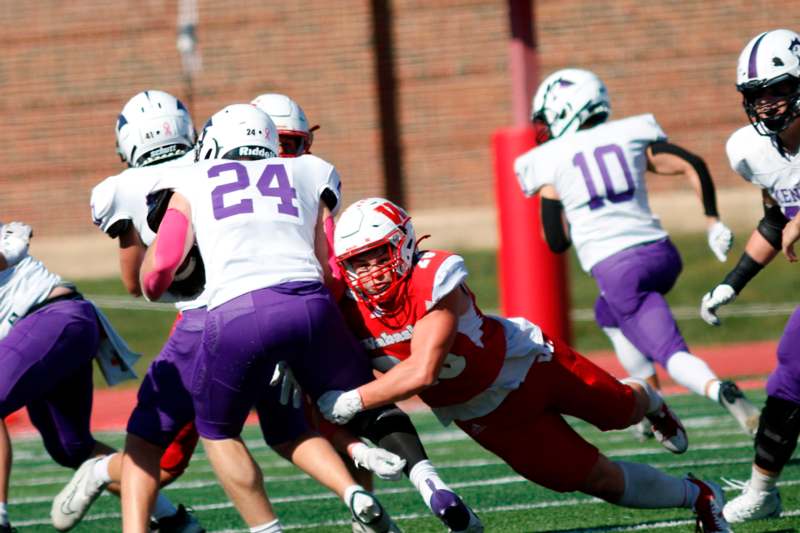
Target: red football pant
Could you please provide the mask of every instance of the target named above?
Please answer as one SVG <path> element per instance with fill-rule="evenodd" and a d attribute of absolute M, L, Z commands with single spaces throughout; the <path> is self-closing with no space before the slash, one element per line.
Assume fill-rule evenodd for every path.
<path fill-rule="evenodd" d="M 589 422 L 603 431 L 628 427 L 636 403 L 633 390 L 563 343 L 555 340 L 555 352 L 551 360 L 540 359 L 533 363 L 521 387 L 510 393 L 499 407 L 487 415 L 464 421 L 456 421 L 457 425 L 485 448 L 501 458 L 523 477 L 547 488 L 561 492 L 581 490 L 598 458 L 599 451 L 571 428 L 562 415 L 570 415 Z"/>

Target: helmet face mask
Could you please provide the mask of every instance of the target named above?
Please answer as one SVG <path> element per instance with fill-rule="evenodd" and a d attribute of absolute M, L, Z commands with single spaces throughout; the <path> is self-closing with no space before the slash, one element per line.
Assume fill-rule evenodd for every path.
<path fill-rule="evenodd" d="M 415 231 L 406 212 L 388 200 L 377 198 L 370 198 L 356 203 L 346 209 L 336 226 L 334 244 L 337 262 L 345 274 L 345 281 L 355 296 L 373 308 L 390 311 L 399 304 L 398 296 L 412 270 L 416 247 Z"/>
<path fill-rule="evenodd" d="M 141 167 L 159 163 L 179 157 L 191 150 L 195 143 L 196 137 L 191 118 L 185 106 L 175 97 L 162 91 L 148 90 L 136 94 L 126 103 L 118 117 L 115 129 L 118 153 L 122 161 L 127 163 L 130 167 Z"/>
<path fill-rule="evenodd" d="M 742 51 L 739 57 L 737 69 L 737 90 L 743 95 L 743 106 L 750 122 L 759 134 L 766 136 L 774 136 L 786 130 L 800 115 L 800 35 L 790 30 L 781 29 L 762 33 L 751 40 Z"/>
<path fill-rule="evenodd" d="M 210 159 L 251 160 L 263 159 L 277 156 L 278 150 L 278 136 L 275 125 L 267 114 L 250 104 L 234 104 L 226 107 L 213 115 L 205 124 L 196 148 L 195 161 Z"/>

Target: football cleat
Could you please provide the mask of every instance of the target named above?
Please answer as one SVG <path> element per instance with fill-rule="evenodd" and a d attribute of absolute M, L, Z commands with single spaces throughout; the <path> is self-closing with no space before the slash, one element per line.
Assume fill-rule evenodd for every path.
<path fill-rule="evenodd" d="M 781 497 L 777 488 L 767 491 L 756 490 L 750 486 L 749 482 L 738 482 L 730 482 L 731 486 L 743 489 L 741 494 L 729 502 L 724 506 L 723 513 L 728 523 L 739 523 L 751 520 L 776 517 L 780 516 L 782 509 Z"/>
<path fill-rule="evenodd" d="M 724 494 L 721 488 L 716 484 L 712 482 L 704 481 L 698 479 L 689 474 L 687 480 L 696 485 L 699 489 L 699 493 L 694 503 L 693 508 L 696 515 L 696 531 L 704 533 L 734 533 L 723 514 L 723 509 L 725 502 Z"/>
<path fill-rule="evenodd" d="M 750 402 L 736 384 L 732 381 L 722 381 L 720 384 L 719 399 L 719 403 L 728 410 L 731 415 L 736 419 L 742 429 L 751 436 L 755 436 L 758 427 L 760 412 L 757 407 Z"/>
<path fill-rule="evenodd" d="M 348 505 L 351 511 L 352 517 L 352 529 L 353 533 L 400 533 L 401 531 L 393 521 L 377 499 L 370 493 L 362 490 L 358 490 L 353 492 Z"/>
<path fill-rule="evenodd" d="M 451 491 L 444 489 L 437 489 L 432 494 L 430 500 L 430 507 L 435 516 L 440 519 L 450 532 L 479 533 L 483 533 L 483 527 L 481 521 L 467 505 L 463 501 L 460 497 Z"/>
<path fill-rule="evenodd" d="M 680 420 L 671 409 L 667 406 L 666 402 L 662 402 L 660 409 L 654 413 L 646 415 L 647 420 L 652 424 L 652 430 L 653 434 L 663 447 L 675 454 L 680 454 L 685 452 L 688 447 L 688 438 L 684 428 Z"/>
<path fill-rule="evenodd" d="M 655 437 L 652 429 L 652 425 L 647 419 L 643 419 L 643 420 L 636 424 L 630 427 L 630 430 L 636 440 L 643 443 Z"/>
<path fill-rule="evenodd" d="M 10 524 L 6 524 L 4 525 L 0 525 L 0 533 L 17 533 L 18 529 L 11 527 L 11 525 Z"/>
<path fill-rule="evenodd" d="M 97 462 L 104 458 L 104 456 L 89 458 L 81 464 L 65 487 L 56 496 L 51 507 L 51 520 L 54 528 L 60 531 L 68 531 L 77 525 L 108 483 L 94 478 L 94 467 Z"/>
<path fill-rule="evenodd" d="M 186 508 L 183 504 L 179 504 L 176 514 L 156 520 L 151 523 L 151 530 L 160 533 L 205 533 L 206 530 L 202 527 L 197 519 L 192 513 L 190 509 Z"/>

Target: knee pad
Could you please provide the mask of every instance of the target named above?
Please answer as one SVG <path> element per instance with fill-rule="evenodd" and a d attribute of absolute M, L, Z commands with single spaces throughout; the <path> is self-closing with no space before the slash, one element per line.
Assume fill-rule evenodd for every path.
<path fill-rule="evenodd" d="M 756 453 L 755 464 L 761 468 L 771 472 L 780 472 L 790 459 L 796 447 L 798 436 L 800 432 L 800 405 L 780 398 L 771 396 L 767 398 L 766 404 L 761 413 L 758 429 L 755 440 L 755 447 Z"/>

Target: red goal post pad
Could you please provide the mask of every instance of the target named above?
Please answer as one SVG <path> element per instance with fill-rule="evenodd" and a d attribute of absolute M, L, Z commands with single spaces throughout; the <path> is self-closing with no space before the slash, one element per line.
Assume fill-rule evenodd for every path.
<path fill-rule="evenodd" d="M 536 146 L 536 135 L 533 127 L 509 127 L 496 130 L 491 137 L 494 162 L 495 188 L 499 237 L 498 263 L 500 303 L 503 317 L 521 316 L 539 325 L 549 336 L 561 338 L 569 342 L 571 338 L 569 315 L 570 306 L 566 255 L 557 255 L 550 251 L 543 237 L 539 212 L 539 196 L 528 198 L 523 194 L 514 172 L 514 160 L 519 156 Z"/>

